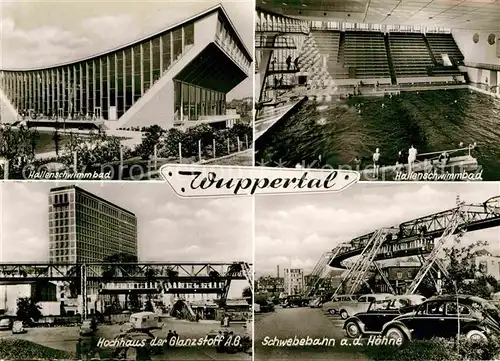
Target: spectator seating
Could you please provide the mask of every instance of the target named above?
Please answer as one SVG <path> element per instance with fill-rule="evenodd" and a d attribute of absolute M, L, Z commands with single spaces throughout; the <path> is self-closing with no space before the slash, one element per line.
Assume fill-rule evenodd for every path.
<path fill-rule="evenodd" d="M 441 54 L 448 54 L 449 58 L 457 64 L 463 64 L 464 57 L 457 45 L 452 35 L 453 34 L 434 34 L 426 34 L 426 37 L 432 52 L 438 64 L 443 64 Z"/>
<path fill-rule="evenodd" d="M 374 78 L 390 78 L 390 72 L 389 67 L 383 34 L 375 32 L 354 32 L 352 31 L 345 34 L 345 40 L 344 61 L 346 66 L 350 68 L 355 68 L 355 77 L 359 79 Z"/>
<path fill-rule="evenodd" d="M 395 73 L 398 78 L 428 76 L 428 69 L 432 67 L 434 64 L 425 42 L 424 35 L 417 33 L 390 33 L 389 37 L 391 52 Z"/>

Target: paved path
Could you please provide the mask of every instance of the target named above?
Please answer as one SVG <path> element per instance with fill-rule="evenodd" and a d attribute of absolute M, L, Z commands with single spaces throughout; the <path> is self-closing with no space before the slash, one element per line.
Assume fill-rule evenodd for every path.
<path fill-rule="evenodd" d="M 364 361 L 368 360 L 365 355 L 359 353 L 355 347 L 340 346 L 341 339 L 345 338 L 345 334 L 342 328 L 343 323 L 340 319 L 324 315 L 321 309 L 301 308 L 284 309 L 278 308 L 276 312 L 257 316 L 255 327 L 255 361 L 268 360 L 273 360 L 273 361 L 294 359 L 299 360 L 319 360 Z M 263 346 L 266 337 L 272 339 L 276 338 L 280 340 L 294 337 L 301 338 L 335 339 L 336 345 L 332 347 L 327 346 L 305 347 L 281 347 Z"/>

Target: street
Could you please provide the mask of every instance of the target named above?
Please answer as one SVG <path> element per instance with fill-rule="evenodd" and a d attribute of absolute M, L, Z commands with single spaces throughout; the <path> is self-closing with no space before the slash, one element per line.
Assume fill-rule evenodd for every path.
<path fill-rule="evenodd" d="M 341 340 L 346 338 L 343 327 L 343 321 L 338 317 L 323 314 L 322 309 L 305 308 L 277 308 L 275 312 L 256 315 L 255 327 L 255 360 L 259 360 L 318 359 L 332 359 L 332 356 L 336 356 L 343 361 L 364 361 L 369 359 L 358 351 L 355 346 L 340 346 Z M 335 339 L 335 345 L 315 346 L 275 346 L 265 345 L 267 341 L 276 339 L 280 340 L 293 339 L 308 339 Z"/>
<path fill-rule="evenodd" d="M 0 331 L 0 339 L 24 339 L 48 347 L 69 352 L 75 353 L 76 349 L 76 345 L 79 338 L 79 327 L 52 327 L 50 328 L 27 328 L 28 332 L 24 334 L 14 335 L 9 331 Z M 194 360 L 198 361 L 211 360 L 251 360 L 251 356 L 242 352 L 234 354 L 217 353 L 214 347 L 172 347 L 164 349 L 163 354 L 151 356 L 153 360 Z M 211 331 L 222 329 L 219 325 L 219 323 L 205 322 L 194 323 L 185 321 L 172 319 L 165 323 L 162 329 L 153 331 L 153 335 L 159 338 L 165 339 L 169 330 L 176 331 L 179 335 L 179 339 L 198 338 L 202 338 Z M 95 336 L 96 339 L 103 338 L 111 340 L 120 334 L 121 325 L 100 325 Z M 240 325 L 235 325 L 227 331 L 233 331 L 235 335 L 244 333 L 244 328 Z M 135 350 L 130 350 L 127 354 L 127 359 L 135 359 Z M 113 349 L 99 350 L 106 354 L 110 353 Z"/>

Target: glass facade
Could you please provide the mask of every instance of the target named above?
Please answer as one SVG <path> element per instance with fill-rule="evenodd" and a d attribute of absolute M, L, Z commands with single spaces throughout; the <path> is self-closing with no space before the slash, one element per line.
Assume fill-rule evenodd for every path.
<path fill-rule="evenodd" d="M 137 220 L 135 215 L 119 207 L 77 187 L 63 187 L 51 190 L 49 197 L 49 260 L 53 263 L 82 263 L 101 262 L 107 256 L 119 253 L 137 255 Z"/>
<path fill-rule="evenodd" d="M 109 108 L 114 108 L 119 119 L 160 77 L 162 73 L 168 70 L 195 42 L 195 23 L 191 22 L 156 36 L 131 47 L 84 61 L 54 68 L 29 71 L 0 71 L 0 85 L 13 105 L 23 117 L 56 119 L 60 118 L 89 120 L 98 118 L 109 119 Z"/>
<path fill-rule="evenodd" d="M 198 86 L 178 81 L 174 81 L 174 97 L 175 121 L 192 121 L 201 120 L 205 117 L 212 117 L 226 114 L 226 95 L 225 93 L 203 88 Z"/>

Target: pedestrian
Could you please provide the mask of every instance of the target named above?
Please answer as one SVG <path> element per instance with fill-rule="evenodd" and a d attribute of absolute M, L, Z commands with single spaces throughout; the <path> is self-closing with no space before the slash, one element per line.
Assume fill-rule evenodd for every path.
<path fill-rule="evenodd" d="M 418 149 L 414 148 L 413 144 L 412 144 L 409 149 L 408 154 L 408 172 L 411 173 L 412 173 L 413 169 L 413 165 L 416 160 L 417 154 L 417 150 Z"/>
<path fill-rule="evenodd" d="M 289 55 L 286 59 L 287 70 L 290 70 L 292 59 L 290 55 Z"/>
<path fill-rule="evenodd" d="M 379 148 L 376 148 L 376 150 L 372 157 L 373 161 L 374 168 L 375 172 L 375 174 L 378 178 L 379 167 L 380 153 Z"/>

